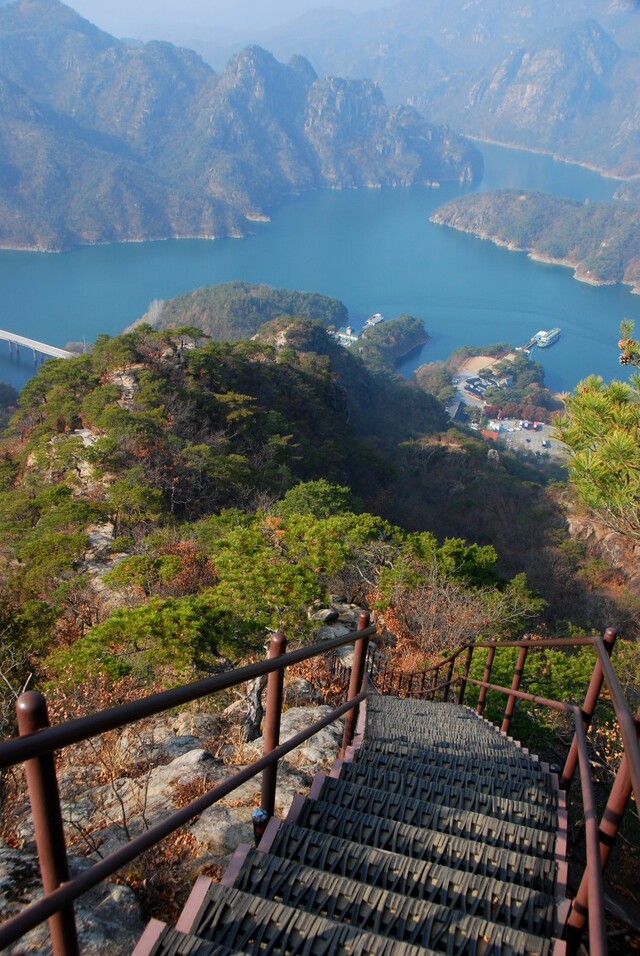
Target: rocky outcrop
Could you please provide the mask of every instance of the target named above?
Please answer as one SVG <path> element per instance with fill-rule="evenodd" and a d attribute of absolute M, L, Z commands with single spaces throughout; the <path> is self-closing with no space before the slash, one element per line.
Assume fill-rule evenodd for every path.
<path fill-rule="evenodd" d="M 134 47 L 101 32 L 57 0 L 23 0 L 0 7 L 0 121 L 4 133 L 0 164 L 0 247 L 60 250 L 86 243 L 179 237 L 211 237 L 247 234 L 256 219 L 265 219 L 269 207 L 307 189 L 416 184 L 479 178 L 482 168 L 482 157 L 470 143 L 441 128 L 429 124 L 411 107 L 389 110 L 379 88 L 372 82 L 317 77 L 311 65 L 299 56 L 286 66 L 258 47 L 250 47 L 235 56 L 219 76 L 194 53 L 159 42 Z"/>
<path fill-rule="evenodd" d="M 145 926 L 142 910 L 133 892 L 128 887 L 105 882 L 88 892 L 74 904 L 80 952 L 85 956 L 100 956 L 106 952 L 111 956 L 129 956 Z M 32 847 L 16 849 L 0 842 L 0 909 L 5 919 L 15 914 L 26 905 L 36 900 L 41 894 L 41 882 L 37 858 Z M 52 952 L 46 923 L 36 928 L 5 951 L 13 956 L 26 956 L 31 953 L 43 956 Z M 71 855 L 69 862 L 72 877 L 90 865 L 89 861 Z"/>
<path fill-rule="evenodd" d="M 605 561 L 607 565 L 620 575 L 625 582 L 625 588 L 630 594 L 640 597 L 640 543 L 635 542 L 630 538 L 605 526 L 592 515 L 585 514 L 581 511 L 569 506 L 567 513 L 568 526 L 571 537 L 584 543 L 591 553 Z"/>
<path fill-rule="evenodd" d="M 75 747 L 60 768 L 59 781 L 63 815 L 68 835 L 75 835 L 69 860 L 74 873 L 111 853 L 156 822 L 223 781 L 263 754 L 263 738 L 244 745 L 236 732 L 247 707 L 243 697 L 219 714 L 195 709 L 162 715 Z M 253 841 L 252 810 L 260 805 L 261 778 L 259 774 L 196 817 L 181 833 L 189 848 L 188 859 L 180 873 L 191 884 L 196 873 L 221 867 L 240 843 Z M 115 956 L 130 952 L 143 927 L 140 908 L 131 889 L 105 882 L 85 896 L 76 906 L 81 953 L 92 955 L 106 950 Z M 9 916 L 40 894 L 40 876 L 33 848 L 33 826 L 25 803 L 15 809 L 12 840 L 19 850 L 0 843 L 0 908 Z M 315 773 L 329 769 L 341 744 L 343 725 L 341 719 L 320 731 L 279 762 L 276 813 L 285 816 L 296 793 L 307 792 Z M 282 716 L 280 738 L 283 743 L 330 712 L 331 707 L 319 701 L 319 690 L 310 682 L 298 676 L 285 685 L 286 708 Z M 318 622 L 320 640 L 345 635 L 356 629 L 361 609 L 336 595 L 329 606 L 317 602 L 309 611 L 310 618 Z M 48 953 L 48 932 L 45 926 L 37 928 L 12 953 Z M 343 668 L 351 665 L 350 649 L 343 649 Z"/>

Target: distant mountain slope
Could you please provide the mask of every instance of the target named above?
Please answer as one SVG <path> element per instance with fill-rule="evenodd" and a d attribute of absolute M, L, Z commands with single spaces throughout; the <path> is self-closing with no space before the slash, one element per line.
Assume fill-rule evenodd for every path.
<path fill-rule="evenodd" d="M 409 184 L 474 179 L 481 173 L 481 158 L 473 146 L 447 130 L 429 125 L 415 110 L 403 106 L 389 111 L 379 88 L 373 82 L 318 78 L 310 64 L 298 56 L 286 67 L 257 46 L 239 53 L 219 76 L 194 53 L 159 42 L 132 47 L 102 32 L 57 0 L 21 0 L 0 8 L 0 246 L 60 249 L 83 243 L 176 236 L 242 235 L 250 228 L 250 219 L 264 216 L 268 207 L 306 189 Z"/>
<path fill-rule="evenodd" d="M 467 134 L 554 152 L 572 160 L 592 164 L 623 176 L 640 175 L 640 9 L 634 0 L 550 0 L 475 0 L 474 4 L 463 0 L 402 0 L 389 9 L 374 10 L 360 16 L 321 10 L 301 18 L 264 42 L 280 57 L 294 50 L 309 57 L 319 70 L 351 77 L 368 76 L 378 81 L 390 103 L 409 102 L 432 120 L 448 123 Z"/>
<path fill-rule="evenodd" d="M 485 238 L 514 249 L 529 251 L 532 257 L 573 267 L 577 278 L 594 284 L 623 282 L 634 286 L 634 291 L 640 292 L 640 205 L 628 204 L 583 203 L 561 199 L 533 191 L 503 190 L 462 197 L 446 204 L 432 214 L 431 221 Z"/>

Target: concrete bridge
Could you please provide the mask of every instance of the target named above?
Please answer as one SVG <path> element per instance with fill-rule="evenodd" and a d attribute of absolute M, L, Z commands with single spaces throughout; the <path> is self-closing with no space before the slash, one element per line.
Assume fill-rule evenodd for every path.
<path fill-rule="evenodd" d="M 33 353 L 34 362 L 37 362 L 37 353 L 48 356 L 59 358 L 64 358 L 73 357 L 75 353 L 20 335 L 0 329 L 0 340 L 8 341 L 11 355 L 15 354 L 18 355 L 20 346 L 31 349 Z"/>

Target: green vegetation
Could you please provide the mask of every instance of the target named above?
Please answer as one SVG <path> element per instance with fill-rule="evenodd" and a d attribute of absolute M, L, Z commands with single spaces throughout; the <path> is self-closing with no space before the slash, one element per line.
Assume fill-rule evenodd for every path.
<path fill-rule="evenodd" d="M 425 330 L 422 319 L 404 314 L 396 318 L 365 329 L 357 344 L 358 353 L 367 366 L 374 371 L 393 371 L 396 361 L 427 342 L 429 338 Z"/>
<path fill-rule="evenodd" d="M 0 431 L 5 427 L 9 419 L 12 410 L 17 405 L 18 393 L 12 386 L 0 381 Z"/>
<path fill-rule="evenodd" d="M 640 286 L 640 207 L 633 204 L 582 203 L 533 191 L 513 190 L 500 190 L 461 197 L 439 208 L 431 217 L 432 221 L 525 251 L 536 257 L 574 267 L 576 278 L 593 283 L 627 283 L 635 287 Z"/>
<path fill-rule="evenodd" d="M 231 341 L 250 337 L 267 321 L 285 316 L 302 316 L 321 323 L 326 327 L 339 327 L 347 323 L 348 316 L 346 308 L 339 300 L 314 293 L 299 292 L 286 289 L 276 289 L 266 285 L 241 282 L 231 282 L 206 286 L 164 302 L 153 302 L 143 319 L 157 329 L 191 326 L 217 341 Z"/>
<path fill-rule="evenodd" d="M 556 421 L 557 435 L 571 451 L 570 476 L 582 500 L 599 515 L 609 527 L 640 540 L 640 374 L 636 373 L 629 382 L 613 381 L 607 384 L 598 376 L 592 376 L 579 384 L 574 392 L 565 399 L 566 415 Z M 640 344 L 633 339 L 633 324 L 626 320 L 621 327 L 622 337 L 619 343 L 622 364 L 640 366 Z"/>
<path fill-rule="evenodd" d="M 318 321 L 280 316 L 264 325 L 252 341 L 201 344 L 197 329 L 156 330 L 143 325 L 117 338 L 100 337 L 91 353 L 45 364 L 25 388 L 0 446 L 0 670 L 15 692 L 32 672 L 31 685 L 81 683 L 89 670 L 113 681 L 125 677 L 136 685 L 166 685 L 216 671 L 261 652 L 266 629 L 284 627 L 292 640 L 309 639 L 308 606 L 334 592 L 376 610 L 407 643 L 417 665 L 470 636 L 509 637 L 540 621 L 573 620 L 579 625 L 610 622 L 610 607 L 594 590 L 594 577 L 579 577 L 589 558 L 562 547 L 566 542 L 539 475 L 508 455 L 490 461 L 483 441 L 448 426 L 442 408 L 429 396 L 386 372 L 371 372 L 360 356 L 340 347 Z"/>

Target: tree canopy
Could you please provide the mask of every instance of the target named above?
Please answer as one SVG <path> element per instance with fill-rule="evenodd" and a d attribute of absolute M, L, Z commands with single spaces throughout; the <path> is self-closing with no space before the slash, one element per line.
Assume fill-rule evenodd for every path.
<path fill-rule="evenodd" d="M 570 476 L 582 500 L 602 517 L 605 523 L 612 528 L 640 540 L 640 374 L 635 373 L 628 382 L 615 380 L 606 384 L 600 376 L 591 376 L 579 384 L 574 392 L 565 398 L 566 414 L 556 422 L 556 434 L 571 451 Z M 627 321 L 622 323 L 621 354 L 621 364 L 640 366 L 640 343 L 633 339 L 633 324 Z"/>

